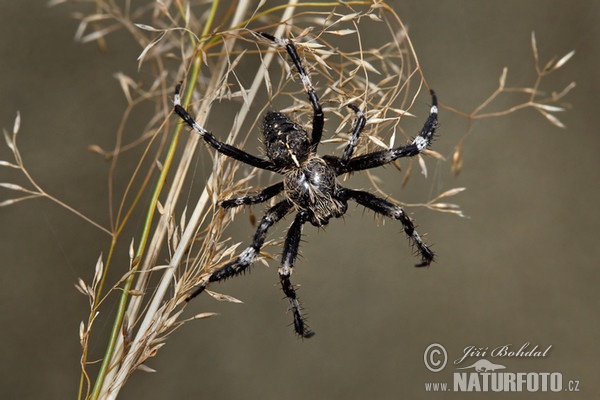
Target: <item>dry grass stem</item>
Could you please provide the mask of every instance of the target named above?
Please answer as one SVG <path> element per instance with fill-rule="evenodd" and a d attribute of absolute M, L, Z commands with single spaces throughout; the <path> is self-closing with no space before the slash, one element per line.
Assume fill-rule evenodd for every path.
<path fill-rule="evenodd" d="M 561 68 L 575 55 L 575 51 L 570 51 L 559 59 L 555 57 L 546 62 L 543 67 L 541 66 L 535 33 L 531 33 L 531 44 L 534 61 L 534 66 L 537 77 L 530 87 L 511 87 L 507 85 L 508 68 L 504 67 L 500 76 L 498 88 L 486 99 L 470 113 L 460 111 L 450 107 L 446 108 L 466 118 L 469 123 L 467 132 L 456 146 L 452 158 L 451 169 L 455 175 L 460 174 L 463 164 L 463 141 L 472 131 L 472 121 L 479 119 L 507 116 L 523 109 L 534 109 L 542 115 L 552 124 L 560 128 L 566 127 L 553 113 L 562 112 L 568 108 L 568 104 L 558 106 L 561 99 L 565 96 L 576 86 L 575 82 L 570 82 L 561 92 L 552 91 L 550 95 L 546 94 L 539 89 L 544 78 L 554 73 Z M 487 108 L 502 94 L 522 94 L 525 100 L 505 109 L 491 112 L 482 112 Z"/>

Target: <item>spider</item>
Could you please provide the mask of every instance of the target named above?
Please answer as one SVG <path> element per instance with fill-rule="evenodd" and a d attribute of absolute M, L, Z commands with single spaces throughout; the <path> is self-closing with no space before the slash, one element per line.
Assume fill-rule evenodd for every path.
<path fill-rule="evenodd" d="M 268 209 L 259 224 L 251 244 L 236 258 L 211 272 L 188 297 L 188 301 L 202 293 L 208 285 L 241 274 L 251 266 L 259 254 L 270 228 L 290 213 L 296 214 L 285 238 L 280 266 L 278 270 L 280 284 L 290 304 L 295 332 L 301 337 L 310 338 L 315 334 L 308 327 L 294 287 L 290 279 L 298 252 L 303 226 L 308 222 L 317 227 L 326 226 L 331 218 L 338 218 L 346 214 L 349 199 L 377 213 L 400 221 L 409 240 L 422 260 L 416 267 L 428 266 L 434 260 L 434 254 L 418 234 L 411 220 L 400 206 L 366 191 L 349 189 L 340 185 L 335 177 L 343 174 L 382 166 L 400 158 L 418 155 L 430 145 L 438 123 L 438 111 L 436 94 L 431 90 L 432 104 L 429 115 L 419 134 L 410 144 L 353 157 L 358 139 L 366 124 L 365 113 L 352 103 L 348 106 L 356 115 L 350 138 L 341 156 L 318 156 L 317 151 L 324 129 L 324 113 L 310 78 L 305 69 L 293 41 L 275 37 L 267 33 L 256 32 L 277 46 L 285 48 L 299 76 L 313 111 L 311 134 L 287 115 L 276 111 L 267 111 L 263 121 L 263 133 L 267 159 L 262 159 L 216 139 L 214 135 L 198 124 L 181 105 L 180 92 L 181 83 L 176 86 L 174 97 L 174 112 L 211 146 L 220 153 L 254 167 L 282 174 L 283 180 L 265 188 L 255 194 L 220 201 L 218 205 L 226 209 L 235 207 L 263 203 L 283 192 L 283 198 Z"/>

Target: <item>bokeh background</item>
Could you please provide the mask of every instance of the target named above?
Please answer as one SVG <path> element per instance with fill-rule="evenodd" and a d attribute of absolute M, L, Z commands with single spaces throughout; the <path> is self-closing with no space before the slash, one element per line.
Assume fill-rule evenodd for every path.
<path fill-rule="evenodd" d="M 469 188 L 455 198 L 469 219 L 415 208 L 409 210 L 438 253 L 438 262 L 426 270 L 412 268 L 414 260 L 397 223 L 383 223 L 357 208 L 324 230 L 307 227 L 295 279 L 317 336 L 306 342 L 293 335 L 276 278 L 276 263 L 267 268 L 259 263 L 251 274 L 219 286 L 218 290 L 244 300 L 242 305 L 218 303 L 206 296 L 191 305 L 189 312 L 214 311 L 222 315 L 188 325 L 170 337 L 166 347 L 147 364 L 159 372 L 134 374 L 121 394 L 122 398 L 301 399 L 351 399 L 440 398 L 441 394 L 426 394 L 425 382 L 451 382 L 452 364 L 437 374 L 426 370 L 422 355 L 430 343 L 444 344 L 451 364 L 468 345 L 491 349 L 500 345 L 553 347 L 542 359 L 491 359 L 513 372 L 561 372 L 565 380 L 579 380 L 579 392 L 561 396 L 591 399 L 600 396 L 599 305 L 600 262 L 599 227 L 600 140 L 597 127 L 600 55 L 600 1 L 391 1 L 408 28 L 428 81 L 445 104 L 469 111 L 495 89 L 502 67 L 509 67 L 508 82 L 514 86 L 530 85 L 535 78 L 529 35 L 535 30 L 542 61 L 576 49 L 575 58 L 544 82 L 542 89 L 559 91 L 574 79 L 578 87 L 565 99 L 573 108 L 558 116 L 568 128 L 558 129 L 533 110 L 521 111 L 508 117 L 478 121 L 465 144 L 463 172 L 456 178 L 449 173 L 449 163 L 429 159 L 429 179 L 415 173 L 407 189 L 399 189 L 400 174 L 391 167 L 379 174 L 391 195 L 407 202 L 420 202 L 454 186 Z M 41 0 L 0 3 L 0 126 L 11 129 L 17 109 L 23 117 L 19 145 L 30 172 L 50 193 L 99 220 L 105 221 L 107 163 L 84 148 L 93 143 L 110 148 L 125 104 L 113 73 L 135 74 L 138 49 L 126 36 L 111 38 L 108 52 L 102 54 L 93 44 L 81 45 L 72 40 L 78 23 L 69 17 L 69 7 L 47 8 Z M 79 377 L 78 323 L 87 317 L 87 300 L 73 288 L 79 276 L 89 281 L 98 255 L 108 247 L 106 236 L 47 200 L 38 200 L 0 209 L 0 399 L 75 398 Z M 466 130 L 466 121 L 442 109 L 440 134 L 434 148 L 448 157 Z M 243 212 L 229 234 L 238 241 L 247 241 L 253 229 Z M 133 116 L 128 128 L 134 132 L 146 125 L 142 115 Z M 502 394 L 506 398 L 545 398 L 545 394 Z M 0 182 L 15 181 L 15 175 L 0 168 Z M 428 104 L 425 100 L 412 111 L 426 115 Z M 351 187 L 367 187 L 368 183 L 357 176 Z M 110 327 L 108 319 L 95 329 L 106 334 Z M 0 159 L 10 160 L 9 151 L 1 144 Z M 2 189 L 0 201 L 13 194 Z M 98 352 L 104 345 L 100 341 L 91 349 Z M 460 394 L 445 393 L 449 398 L 462 398 Z"/>

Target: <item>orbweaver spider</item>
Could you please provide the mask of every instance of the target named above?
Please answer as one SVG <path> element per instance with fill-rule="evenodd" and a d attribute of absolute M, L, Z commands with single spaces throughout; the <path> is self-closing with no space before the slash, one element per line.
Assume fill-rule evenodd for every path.
<path fill-rule="evenodd" d="M 283 192 L 283 199 L 267 210 L 260 222 L 250 245 L 236 258 L 212 272 L 188 297 L 188 301 L 203 292 L 210 283 L 221 281 L 239 274 L 249 268 L 259 254 L 265 241 L 268 230 L 288 214 L 294 212 L 295 216 L 284 241 L 281 265 L 278 270 L 280 283 L 291 307 L 295 332 L 303 338 L 309 338 L 315 334 L 308 328 L 294 287 L 290 279 L 298 251 L 303 225 L 308 222 L 317 227 L 326 226 L 331 218 L 339 218 L 347 212 L 348 201 L 352 200 L 377 213 L 400 221 L 409 240 L 416 248 L 421 260 L 417 267 L 429 266 L 435 256 L 416 231 L 412 222 L 401 207 L 366 191 L 345 188 L 337 182 L 336 177 L 343 174 L 382 166 L 400 158 L 418 155 L 430 145 L 438 124 L 438 111 L 436 94 L 431 90 L 432 104 L 429 115 L 421 131 L 410 144 L 353 157 L 358 139 L 366 123 L 366 115 L 356 106 L 350 103 L 349 108 L 357 115 L 349 140 L 341 157 L 331 155 L 319 156 L 317 151 L 324 129 L 324 113 L 310 78 L 302 64 L 293 40 L 278 38 L 266 33 L 256 33 L 272 42 L 277 46 L 285 48 L 298 73 L 313 110 L 311 134 L 285 114 L 274 111 L 267 112 L 263 121 L 263 133 L 267 159 L 262 159 L 218 140 L 215 136 L 197 123 L 181 105 L 180 84 L 176 88 L 174 96 L 174 112 L 211 146 L 220 153 L 251 166 L 283 175 L 283 180 L 266 188 L 255 194 L 224 200 L 218 204 L 225 209 L 239 206 L 262 203 Z"/>

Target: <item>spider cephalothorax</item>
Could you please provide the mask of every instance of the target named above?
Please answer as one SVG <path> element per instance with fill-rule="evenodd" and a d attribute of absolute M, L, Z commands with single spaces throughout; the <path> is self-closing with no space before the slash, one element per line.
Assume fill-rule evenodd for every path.
<path fill-rule="evenodd" d="M 322 226 L 327 224 L 332 217 L 336 218 L 341 216 L 347 211 L 347 203 L 341 199 L 341 187 L 337 185 L 335 171 L 321 158 L 317 156 L 312 156 L 297 168 L 291 170 L 285 173 L 284 180 L 284 193 L 286 197 L 295 207 L 298 210 L 304 211 L 308 217 L 308 221 L 315 226 Z"/>
<path fill-rule="evenodd" d="M 262 203 L 282 193 L 284 198 L 268 209 L 260 222 L 251 244 L 238 257 L 215 270 L 188 297 L 188 301 L 203 292 L 210 283 L 220 281 L 244 272 L 256 259 L 265 241 L 268 229 L 291 212 L 296 213 L 285 239 L 280 267 L 278 271 L 282 288 L 291 305 L 296 333 L 305 338 L 311 337 L 314 333 L 308 329 L 293 285 L 290 278 L 298 251 L 303 225 L 308 222 L 317 227 L 326 225 L 330 219 L 344 216 L 350 199 L 375 212 L 400 221 L 409 240 L 416 248 L 421 258 L 418 267 L 427 266 L 433 261 L 434 255 L 415 230 L 412 222 L 402 208 L 389 201 L 364 191 L 345 188 L 338 183 L 336 177 L 343 174 L 382 166 L 402 157 L 410 157 L 419 154 L 429 146 L 436 130 L 438 110 L 436 95 L 431 90 L 432 102 L 429 116 L 421 131 L 410 144 L 353 157 L 358 138 L 366 123 L 366 117 L 356 105 L 349 105 L 357 117 L 348 143 L 341 157 L 330 155 L 321 157 L 316 153 L 323 133 L 324 115 L 317 95 L 292 41 L 277 38 L 265 33 L 257 33 L 278 46 L 285 48 L 297 70 L 313 110 L 312 129 L 310 133 L 285 114 L 278 112 L 269 112 L 264 116 L 263 131 L 267 160 L 249 154 L 235 147 L 219 141 L 208 131 L 199 125 L 180 104 L 180 84 L 176 87 L 174 99 L 174 111 L 211 146 L 223 154 L 254 167 L 283 174 L 283 181 L 270 186 L 255 194 L 221 201 L 219 205 L 224 208 Z"/>

